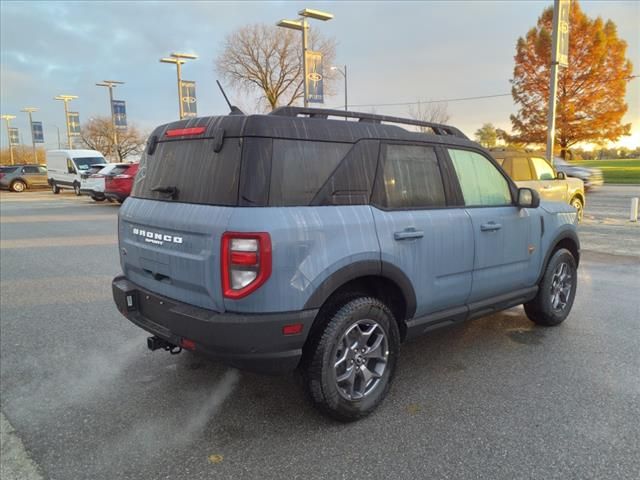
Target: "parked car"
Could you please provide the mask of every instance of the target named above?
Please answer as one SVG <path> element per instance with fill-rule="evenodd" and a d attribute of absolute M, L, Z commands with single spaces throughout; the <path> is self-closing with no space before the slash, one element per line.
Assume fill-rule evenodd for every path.
<path fill-rule="evenodd" d="M 123 273 L 112 281 L 113 296 L 120 313 L 151 334 L 147 343 L 150 350 L 194 351 L 239 368 L 272 373 L 300 370 L 308 397 L 321 412 L 343 421 L 355 420 L 372 412 L 388 392 L 396 367 L 401 343 L 433 329 L 486 315 L 524 303 L 526 315 L 537 325 L 556 326 L 567 318 L 574 300 L 580 251 L 574 207 L 558 202 L 541 202 L 538 192 L 530 188 L 518 188 L 487 151 L 452 126 L 346 111 L 284 107 L 265 115 L 232 115 L 184 120 L 160 126 L 151 135 L 130 196 L 119 211 L 119 253 Z M 401 125 L 429 127 L 433 133 L 411 132 Z"/>
<path fill-rule="evenodd" d="M 46 153 L 48 176 L 48 182 L 54 194 L 58 194 L 61 189 L 73 189 L 76 195 L 80 195 L 81 184 L 82 180 L 82 174 L 87 172 L 92 165 L 102 164 L 106 165 L 106 160 L 100 152 L 93 150 L 51 150 Z"/>
<path fill-rule="evenodd" d="M 16 192 L 22 192 L 27 189 L 29 189 L 47 186 L 47 168 L 38 164 L 24 164 L 26 165 L 4 166 L 0 167 L 0 189 L 7 189 Z"/>
<path fill-rule="evenodd" d="M 571 177 L 578 178 L 583 181 L 584 187 L 587 191 L 603 185 L 603 175 L 602 170 L 595 168 L 573 165 L 569 163 L 560 157 L 556 157 L 554 160 L 554 166 L 558 172 L 563 172 L 566 176 Z"/>
<path fill-rule="evenodd" d="M 491 154 L 498 162 L 519 187 L 526 187 L 534 189 L 538 192 L 543 200 L 560 201 L 572 205 L 578 211 L 578 221 L 582 221 L 586 200 L 584 186 L 582 180 L 568 177 L 562 172 L 558 172 L 553 166 L 542 157 L 535 154 L 517 150 L 497 149 L 492 149 Z"/>
<path fill-rule="evenodd" d="M 105 189 L 104 194 L 106 198 L 121 203 L 130 195 L 132 188 L 134 178 L 138 170 L 139 163 L 133 163 L 129 164 L 118 164 L 109 174 L 105 176 Z"/>
<path fill-rule="evenodd" d="M 119 163 L 111 163 L 113 164 L 92 166 L 88 171 L 85 178 L 82 179 L 81 184 L 81 194 L 90 196 L 95 201 L 101 201 L 105 200 L 105 180 L 115 168 L 127 164 Z"/>

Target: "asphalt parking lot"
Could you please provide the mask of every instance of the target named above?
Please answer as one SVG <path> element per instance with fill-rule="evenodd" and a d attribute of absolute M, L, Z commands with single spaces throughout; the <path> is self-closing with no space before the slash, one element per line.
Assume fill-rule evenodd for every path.
<path fill-rule="evenodd" d="M 576 301 L 570 317 L 559 327 L 545 330 L 530 323 L 520 307 L 423 337 L 403 347 L 397 378 L 386 401 L 373 416 L 348 426 L 325 419 L 308 406 L 294 377 L 265 377 L 230 369 L 185 353 L 175 356 L 146 350 L 146 334 L 122 318 L 111 301 L 110 281 L 119 271 L 116 240 L 117 206 L 63 194 L 56 197 L 48 192 L 0 195 L 0 405 L 2 412 L 2 478 L 96 479 L 320 478 L 627 479 L 640 479 L 640 301 L 640 225 L 628 223 L 629 197 L 640 196 L 640 187 L 606 187 L 588 196 L 585 222 L 580 228 L 583 250 Z"/>

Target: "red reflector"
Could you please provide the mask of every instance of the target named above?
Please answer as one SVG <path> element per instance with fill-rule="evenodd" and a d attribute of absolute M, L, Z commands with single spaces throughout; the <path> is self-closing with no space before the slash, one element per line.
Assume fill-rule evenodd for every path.
<path fill-rule="evenodd" d="M 231 263 L 235 265 L 256 265 L 258 262 L 258 257 L 256 252 L 237 252 L 231 251 Z"/>
<path fill-rule="evenodd" d="M 166 131 L 165 135 L 169 137 L 185 136 L 194 135 L 198 135 L 204 133 L 207 127 L 190 127 L 192 128 L 174 129 Z"/>
<path fill-rule="evenodd" d="M 191 351 L 195 350 L 196 346 L 195 342 L 192 340 L 184 338 L 182 338 L 179 343 L 180 343 L 180 347 L 181 347 L 187 350 L 191 350 Z"/>
<path fill-rule="evenodd" d="M 292 324 L 283 326 L 282 331 L 283 335 L 296 335 L 302 333 L 304 327 L 302 323 L 294 323 L 296 324 Z"/>

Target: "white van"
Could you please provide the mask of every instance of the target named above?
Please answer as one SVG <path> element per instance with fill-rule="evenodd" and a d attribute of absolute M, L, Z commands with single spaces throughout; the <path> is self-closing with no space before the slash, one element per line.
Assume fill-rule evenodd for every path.
<path fill-rule="evenodd" d="M 73 189 L 76 195 L 80 195 L 81 183 L 84 174 L 85 176 L 92 165 L 103 164 L 108 163 L 100 152 L 93 150 L 52 150 L 46 152 L 46 157 L 48 173 L 48 182 L 51 187 L 54 194 L 60 193 L 60 189 Z"/>

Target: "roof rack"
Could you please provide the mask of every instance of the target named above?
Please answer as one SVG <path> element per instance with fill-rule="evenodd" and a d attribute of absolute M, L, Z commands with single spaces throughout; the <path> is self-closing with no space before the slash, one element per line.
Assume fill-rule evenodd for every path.
<path fill-rule="evenodd" d="M 380 124 L 381 122 L 385 122 L 417 126 L 430 128 L 436 135 L 451 135 L 468 140 L 468 137 L 458 129 L 452 126 L 436 123 L 390 116 L 367 113 L 330 109 L 295 107 L 278 107 L 269 114 L 273 115 L 293 117 L 306 115 L 312 118 L 319 118 L 326 119 L 330 116 L 358 119 L 359 122 Z"/>

